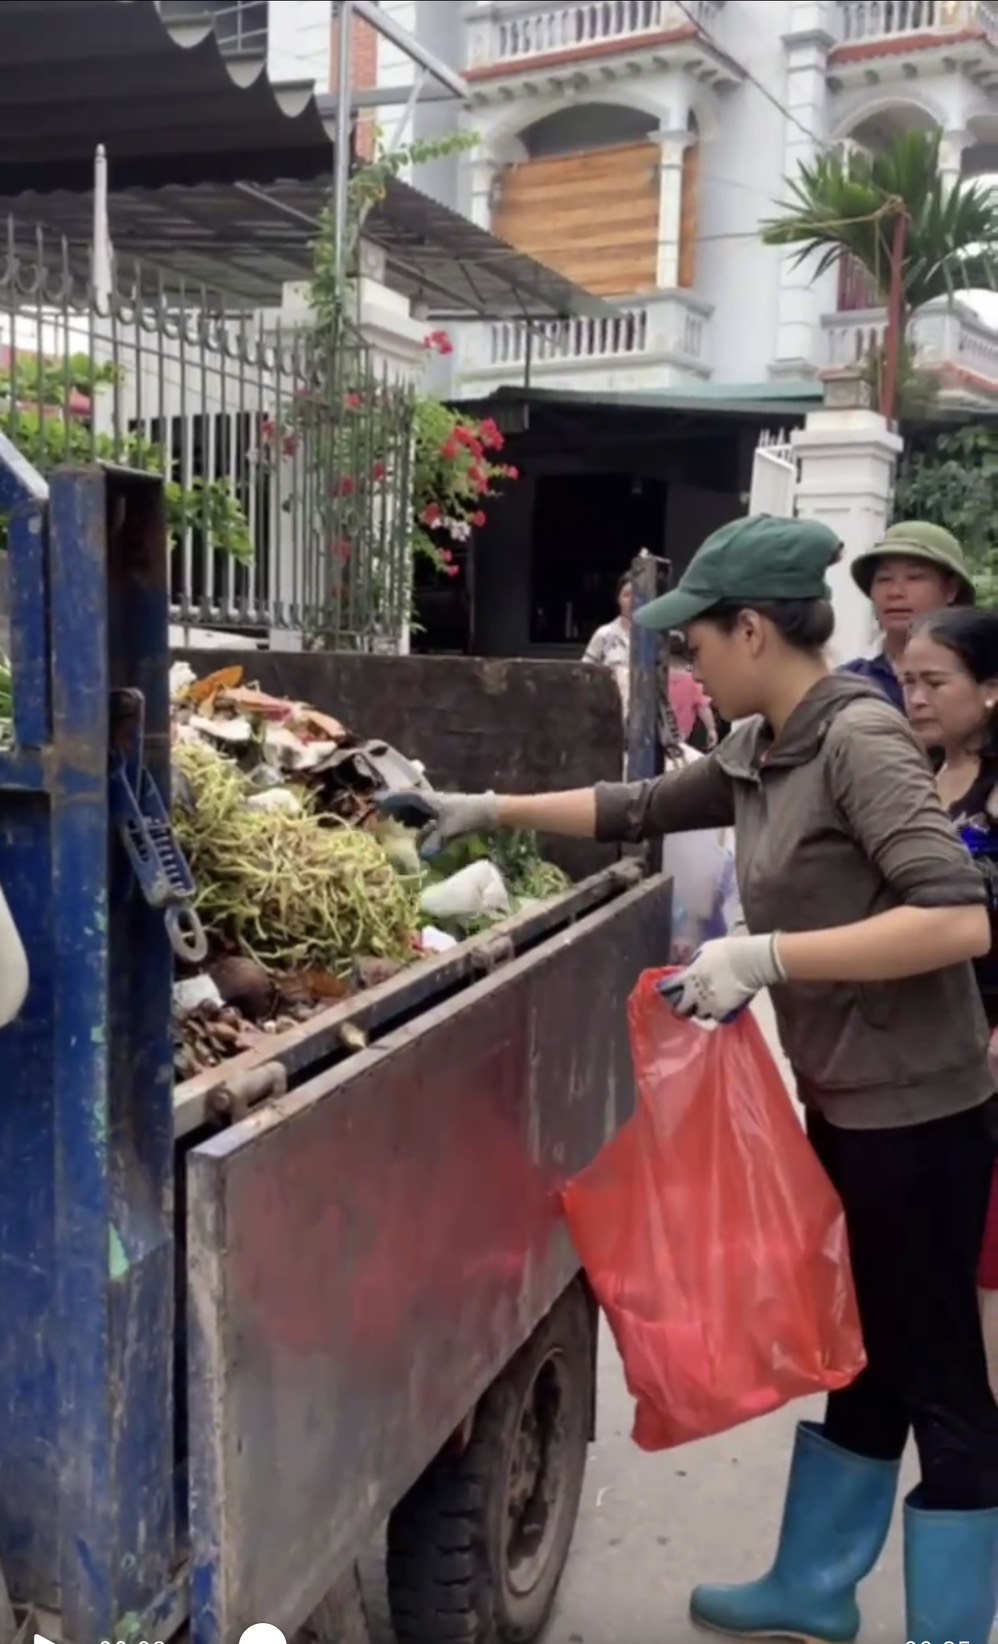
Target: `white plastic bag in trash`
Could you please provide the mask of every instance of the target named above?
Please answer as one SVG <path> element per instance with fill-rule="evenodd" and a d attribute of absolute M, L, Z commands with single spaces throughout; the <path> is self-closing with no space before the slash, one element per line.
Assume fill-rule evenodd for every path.
<path fill-rule="evenodd" d="M 727 934 L 741 916 L 735 877 L 733 829 L 720 828 L 670 835 L 663 840 L 662 871 L 673 878 L 672 939 L 669 963 L 684 963 L 703 941 Z M 666 771 L 679 769 L 701 758 L 701 754 L 685 744 L 675 758 L 666 762 Z"/>
<path fill-rule="evenodd" d="M 422 911 L 433 919 L 478 917 L 488 913 L 505 914 L 510 912 L 509 895 L 501 873 L 490 861 L 484 859 L 472 863 L 440 883 L 427 886 L 421 894 Z"/>

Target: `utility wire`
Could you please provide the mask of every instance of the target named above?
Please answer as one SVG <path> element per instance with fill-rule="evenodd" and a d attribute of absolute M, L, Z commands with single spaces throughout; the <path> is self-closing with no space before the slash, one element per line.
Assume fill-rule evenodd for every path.
<path fill-rule="evenodd" d="M 742 63 L 738 62 L 737 66 L 753 86 L 771 105 L 808 138 L 823 149 L 828 147 L 827 139 L 821 138 L 809 128 L 791 111 L 779 99 L 755 74 Z M 702 23 L 686 0 L 677 0 L 678 8 L 696 30 L 700 39 L 723 56 L 732 57 Z"/>

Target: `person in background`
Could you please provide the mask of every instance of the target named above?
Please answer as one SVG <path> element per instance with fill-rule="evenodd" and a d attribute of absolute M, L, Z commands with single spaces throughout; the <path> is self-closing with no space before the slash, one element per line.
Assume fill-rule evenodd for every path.
<path fill-rule="evenodd" d="M 871 680 L 902 713 L 905 699 L 897 670 L 913 622 L 925 614 L 954 605 L 972 605 L 976 598 L 960 543 L 949 531 L 925 521 L 907 521 L 890 526 L 881 542 L 851 562 L 851 575 L 862 592 L 871 600 L 883 640 L 877 654 L 847 662 L 843 669 Z"/>
<path fill-rule="evenodd" d="M 991 952 L 975 961 L 975 971 L 994 1046 L 998 1020 L 998 715 L 998 613 L 964 607 L 935 612 L 915 622 L 901 662 L 900 674 L 910 726 L 927 750 L 943 760 L 936 774 L 937 791 L 944 806 L 958 830 L 973 830 L 970 843 L 984 847 L 977 857 L 988 889 L 992 937 Z M 998 1391 L 998 1172 L 993 1180 L 978 1279 L 991 1386 Z"/>
<path fill-rule="evenodd" d="M 690 1610 L 696 1623 L 736 1636 L 807 1639 L 814 1644 L 848 1644 L 861 1632 L 856 1590 L 881 1555 L 892 1518 L 903 1451 L 913 1432 L 922 1476 L 904 1505 L 906 1629 L 898 1639 L 987 1644 L 998 1603 L 998 1411 L 988 1380 L 975 1284 L 994 1159 L 988 1108 L 995 1093 L 987 1062 L 988 1033 L 970 961 L 989 950 L 986 886 L 942 809 L 930 769 L 908 723 L 869 681 L 829 671 L 823 656 L 835 626 L 826 573 L 842 549 L 833 532 L 817 521 L 761 517 L 737 520 L 706 539 L 674 590 L 642 608 L 635 619 L 659 632 L 682 626 L 698 671 L 720 714 L 740 724 L 713 752 L 655 780 L 542 795 L 399 793 L 383 801 L 390 813 L 423 824 L 421 848 L 430 855 L 455 837 L 505 827 L 624 843 L 701 828 L 734 827 L 738 883 L 749 933 L 708 940 L 669 985 L 679 1012 L 722 1023 L 770 988 L 780 1037 L 807 1112 L 808 1135 L 843 1203 L 868 1364 L 853 1384 L 828 1396 L 823 1419 L 798 1426 L 780 1538 L 772 1568 L 756 1582 L 696 1588 Z"/>
<path fill-rule="evenodd" d="M 614 619 L 595 630 L 583 654 L 582 662 L 606 667 L 611 673 L 617 685 L 621 700 L 623 717 L 626 724 L 629 703 L 631 626 L 634 601 L 634 590 L 630 574 L 626 573 L 617 582 L 617 596 L 618 614 Z"/>
<path fill-rule="evenodd" d="M 584 663 L 606 667 L 613 676 L 620 696 L 623 722 L 626 736 L 630 691 L 630 657 L 634 588 L 630 573 L 625 573 L 619 580 L 617 586 L 618 617 L 597 628 L 590 640 L 582 657 Z M 663 689 L 660 710 L 659 736 L 663 748 L 671 755 L 678 748 L 682 741 L 668 690 Z"/>
<path fill-rule="evenodd" d="M 707 751 L 714 747 L 718 740 L 718 731 L 710 699 L 693 673 L 688 648 L 681 632 L 674 632 L 669 635 L 669 664 L 668 693 L 681 741 L 692 745 L 695 729 L 700 726 Z"/>

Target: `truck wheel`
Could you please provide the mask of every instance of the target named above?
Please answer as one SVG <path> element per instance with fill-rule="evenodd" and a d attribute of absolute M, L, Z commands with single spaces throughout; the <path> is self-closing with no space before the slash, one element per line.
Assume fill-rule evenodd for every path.
<path fill-rule="evenodd" d="M 390 1613 L 398 1644 L 531 1644 L 548 1619 L 573 1534 L 583 1482 L 593 1401 L 593 1327 L 585 1295 L 578 1281 L 571 1286 L 484 1395 L 475 1412 L 470 1439 L 462 1450 L 444 1449 L 393 1511 L 388 1521 L 387 1572 Z"/>

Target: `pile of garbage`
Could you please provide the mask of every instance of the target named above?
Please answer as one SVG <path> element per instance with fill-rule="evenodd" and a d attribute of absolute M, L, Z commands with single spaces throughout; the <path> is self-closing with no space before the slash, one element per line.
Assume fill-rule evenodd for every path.
<path fill-rule="evenodd" d="M 347 998 L 535 901 L 560 893 L 569 883 L 561 871 L 541 859 L 532 835 L 460 841 L 429 866 L 420 860 L 415 834 L 381 815 L 377 801 L 385 792 L 428 787 L 424 767 L 383 742 L 360 739 L 334 718 L 302 703 L 272 696 L 244 683 L 242 668 L 221 669 L 199 680 L 186 663 L 171 670 L 173 827 L 197 885 L 196 907 L 209 940 L 209 958 L 197 974 L 180 977 L 175 988 L 175 1072 L 183 1080 L 255 1046 L 263 1035 L 280 1033 L 337 999 Z"/>

